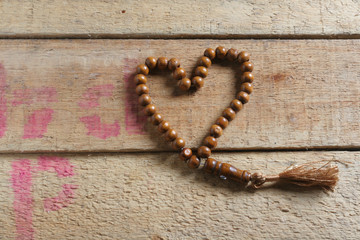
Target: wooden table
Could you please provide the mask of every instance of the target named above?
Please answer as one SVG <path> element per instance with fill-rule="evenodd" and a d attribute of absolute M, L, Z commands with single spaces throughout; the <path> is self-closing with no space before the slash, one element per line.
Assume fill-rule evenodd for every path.
<path fill-rule="evenodd" d="M 300 239 L 357 239 L 360 235 L 360 173 L 360 26 L 359 3 L 355 1 L 213 1 L 149 1 L 22 1 L 3 0 L 0 7 L 0 239 Z M 255 89 L 250 101 L 225 131 L 214 154 L 215 158 L 249 170 L 274 174 L 294 163 L 299 164 L 314 160 L 339 160 L 353 162 L 348 167 L 340 164 L 340 180 L 334 192 L 328 193 L 318 189 L 267 188 L 253 192 L 201 172 L 188 169 L 145 119 L 137 105 L 132 79 L 136 65 L 143 62 L 147 56 L 178 57 L 187 72 L 191 72 L 198 58 L 208 46 L 214 48 L 219 45 L 250 51 L 255 65 Z M 160 110 L 186 140 L 189 147 L 198 147 L 213 122 L 235 95 L 236 79 L 231 68 L 217 64 L 211 67 L 205 86 L 195 94 L 174 95 L 175 84 L 170 75 L 150 76 L 150 85 L 153 98 Z"/>

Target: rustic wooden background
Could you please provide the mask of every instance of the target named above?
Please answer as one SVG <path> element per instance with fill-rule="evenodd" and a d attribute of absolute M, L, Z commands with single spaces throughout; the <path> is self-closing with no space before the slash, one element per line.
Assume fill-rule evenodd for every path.
<path fill-rule="evenodd" d="M 48 0 L 22 1 L 2 0 L 0 6 L 0 239 L 296 239 L 357 239 L 360 235 L 360 129 L 360 2 L 347 0 L 287 1 L 148 1 L 52 1 Z M 335 159 L 353 162 L 347 167 L 340 164 L 340 181 L 334 192 L 329 193 L 312 189 L 304 191 L 285 187 L 264 189 L 254 192 L 187 168 L 177 159 L 177 155 L 158 136 L 138 108 L 132 82 L 135 66 L 149 56 L 178 57 L 188 72 L 192 70 L 196 61 L 206 48 L 220 45 L 250 51 L 255 65 L 255 89 L 250 102 L 225 131 L 214 154 L 216 158 L 253 171 L 261 170 L 270 174 L 277 173 L 291 164 L 324 159 Z M 204 88 L 194 94 L 178 95 L 174 83 L 168 75 L 150 77 L 152 96 L 160 110 L 192 147 L 198 147 L 211 124 L 234 96 L 237 87 L 233 69 L 215 64 L 210 70 Z"/>

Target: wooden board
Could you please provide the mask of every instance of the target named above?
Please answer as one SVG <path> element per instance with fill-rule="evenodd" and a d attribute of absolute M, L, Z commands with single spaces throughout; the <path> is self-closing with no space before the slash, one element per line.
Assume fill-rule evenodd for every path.
<path fill-rule="evenodd" d="M 1 40 L 0 45 L 0 57 L 3 100 L 2 105 L 3 126 L 0 141 L 0 152 L 67 151 L 124 151 L 171 150 L 142 114 L 134 89 L 133 78 L 136 65 L 143 62 L 147 56 L 163 56 L 179 58 L 187 72 L 191 72 L 197 59 L 201 56 L 205 48 L 221 45 L 248 50 L 255 65 L 255 89 L 250 101 L 225 131 L 219 142 L 218 149 L 277 149 L 320 148 L 356 148 L 360 146 L 359 92 L 360 88 L 360 41 L 356 40 L 288 40 L 284 41 L 266 40 L 64 40 Z M 195 94 L 179 94 L 170 74 L 149 77 L 151 94 L 159 110 L 191 147 L 198 147 L 211 125 L 235 96 L 238 87 L 234 70 L 226 65 L 212 65 L 204 87 Z"/>
<path fill-rule="evenodd" d="M 326 0 L 306 1 L 297 0 L 275 1 L 209 1 L 205 0 L 195 1 L 176 1 L 154 0 L 150 2 L 142 1 L 108 1 L 104 0 L 96 1 L 81 0 L 73 1 L 52 1 L 48 0 L 34 1 L 20 1 L 6 0 L 0 2 L 0 14 L 3 18 L 0 22 L 0 37 L 55 37 L 59 38 L 68 37 L 103 37 L 122 38 L 135 37 L 146 38 L 199 37 L 220 38 L 253 37 L 336 37 L 359 37 L 360 27 L 360 17 L 358 11 L 360 5 L 358 1 L 345 0 L 339 1 Z"/>
<path fill-rule="evenodd" d="M 359 226 L 360 216 L 359 184 L 360 152 L 329 152 L 234 153 L 215 154 L 216 158 L 253 171 L 262 171 L 269 174 L 274 174 L 294 163 L 300 164 L 312 160 L 326 160 L 339 159 L 354 162 L 348 168 L 340 164 L 340 181 L 334 193 L 326 193 L 321 190 L 309 190 L 269 188 L 254 192 L 245 190 L 233 183 L 231 184 L 201 172 L 188 169 L 180 162 L 175 154 L 143 154 L 45 155 L 0 155 L 0 194 L 1 224 L 0 233 L 1 239 L 31 239 L 113 239 L 267 239 L 357 239 L 360 230 Z"/>

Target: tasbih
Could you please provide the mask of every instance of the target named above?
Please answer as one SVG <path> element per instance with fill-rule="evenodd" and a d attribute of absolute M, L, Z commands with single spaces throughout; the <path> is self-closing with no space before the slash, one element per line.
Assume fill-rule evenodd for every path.
<path fill-rule="evenodd" d="M 185 69 L 180 66 L 180 61 L 174 57 L 168 60 L 165 56 L 157 59 L 153 57 L 148 57 L 144 63 L 137 66 L 134 79 L 136 86 L 135 92 L 139 97 L 138 101 L 140 105 L 144 107 L 143 112 L 150 118 L 151 122 L 171 145 L 173 149 L 180 151 L 179 158 L 186 163 L 189 168 L 195 169 L 200 167 L 207 172 L 218 176 L 222 179 L 227 179 L 248 184 L 250 181 L 252 188 L 258 188 L 267 182 L 277 182 L 282 181 L 302 186 L 319 186 L 323 188 L 333 190 L 338 180 L 338 167 L 331 165 L 331 161 L 324 161 L 312 162 L 297 166 L 291 166 L 280 174 L 272 176 L 266 176 L 260 173 L 251 173 L 246 170 L 241 170 L 229 164 L 210 158 L 211 152 L 217 145 L 217 139 L 222 135 L 223 131 L 236 116 L 236 113 L 242 109 L 244 104 L 249 102 L 250 95 L 253 91 L 253 85 L 254 77 L 252 73 L 254 66 L 250 61 L 250 54 L 244 51 L 239 51 L 232 48 L 227 50 L 224 46 L 220 46 L 215 49 L 209 48 L 206 49 L 203 56 L 199 59 L 192 78 L 187 78 Z M 177 132 L 172 128 L 169 122 L 164 120 L 162 115 L 157 112 L 157 108 L 152 102 L 147 84 L 148 80 L 146 76 L 153 70 L 172 70 L 173 78 L 178 81 L 178 86 L 181 90 L 186 91 L 193 89 L 197 90 L 204 86 L 204 80 L 208 74 L 208 69 L 214 60 L 220 61 L 225 60 L 240 63 L 241 79 L 240 91 L 236 94 L 236 98 L 232 100 L 229 107 L 225 108 L 221 115 L 211 127 L 208 136 L 203 140 L 203 145 L 198 148 L 195 155 L 191 149 L 185 147 L 185 140 L 178 136 Z M 321 167 L 314 167 L 320 163 Z"/>

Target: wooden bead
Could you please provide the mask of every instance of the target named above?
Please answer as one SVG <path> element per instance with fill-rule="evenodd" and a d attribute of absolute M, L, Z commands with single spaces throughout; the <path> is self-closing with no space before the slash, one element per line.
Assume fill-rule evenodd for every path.
<path fill-rule="evenodd" d="M 163 133 L 167 132 L 170 128 L 170 126 L 169 122 L 165 121 L 162 121 L 158 126 L 158 131 L 162 133 Z"/>
<path fill-rule="evenodd" d="M 223 179 L 228 179 L 239 182 L 245 182 L 245 183 L 249 182 L 251 178 L 251 174 L 247 171 L 242 170 L 238 169 L 230 164 L 226 163 L 223 163 L 212 158 L 208 158 L 205 163 L 203 170 L 207 172 L 218 176 Z"/>
<path fill-rule="evenodd" d="M 225 117 L 222 116 L 220 117 L 216 120 L 215 124 L 218 125 L 223 129 L 224 129 L 228 126 L 229 122 Z"/>
<path fill-rule="evenodd" d="M 237 99 L 235 99 L 230 103 L 230 107 L 236 112 L 238 112 L 242 109 L 243 105 L 241 101 Z"/>
<path fill-rule="evenodd" d="M 138 101 L 140 105 L 145 106 L 149 105 L 151 103 L 151 99 L 150 95 L 146 94 L 143 94 L 139 97 Z"/>
<path fill-rule="evenodd" d="M 238 56 L 238 62 L 241 63 L 249 61 L 250 57 L 250 54 L 244 51 L 241 51 Z"/>
<path fill-rule="evenodd" d="M 179 137 L 177 137 L 172 143 L 172 145 L 173 149 L 177 150 L 182 149 L 185 145 L 185 140 Z"/>
<path fill-rule="evenodd" d="M 138 74 L 148 75 L 149 73 L 149 67 L 148 69 L 147 65 L 143 64 L 139 64 L 141 65 L 138 65 L 136 70 Z"/>
<path fill-rule="evenodd" d="M 232 61 L 238 60 L 237 59 L 239 53 L 238 50 L 232 48 L 228 50 L 226 56 L 227 60 Z"/>
<path fill-rule="evenodd" d="M 198 89 L 202 87 L 203 87 L 204 83 L 204 79 L 203 78 L 199 76 L 196 76 L 192 78 L 192 84 Z"/>
<path fill-rule="evenodd" d="M 242 84 L 241 83 L 240 90 L 240 91 L 247 92 L 245 93 L 251 94 L 253 90 L 253 87 L 251 83 L 247 82 L 246 82 Z"/>
<path fill-rule="evenodd" d="M 210 135 L 216 138 L 218 138 L 222 135 L 223 129 L 218 125 L 215 124 L 211 126 L 210 131 Z"/>
<path fill-rule="evenodd" d="M 165 139 L 170 142 L 176 139 L 177 137 L 177 132 L 173 129 L 169 129 L 165 134 Z"/>
<path fill-rule="evenodd" d="M 222 114 L 228 121 L 232 121 L 235 117 L 236 115 L 235 111 L 231 108 L 226 108 L 223 112 L 223 114 Z"/>
<path fill-rule="evenodd" d="M 171 58 L 168 62 L 168 68 L 170 71 L 174 71 L 176 69 L 180 67 L 180 62 L 179 60 L 175 58 Z"/>
<path fill-rule="evenodd" d="M 193 154 L 187 162 L 188 167 L 192 169 L 196 169 L 197 168 L 200 166 L 200 159 L 196 156 L 194 155 Z"/>
<path fill-rule="evenodd" d="M 186 74 L 186 73 L 185 69 L 179 67 L 180 68 L 176 68 L 178 69 L 174 70 L 173 74 L 173 78 L 176 80 L 181 80 L 179 79 L 185 78 Z"/>
<path fill-rule="evenodd" d="M 149 87 L 148 89 L 147 85 L 143 84 L 139 84 L 139 86 L 138 84 L 135 90 L 137 94 L 137 95 L 141 96 L 140 95 L 144 94 L 148 94 L 149 92 Z"/>
<path fill-rule="evenodd" d="M 215 59 L 216 55 L 216 53 L 214 49 L 210 48 L 209 48 L 205 50 L 204 55 L 205 56 L 209 58 L 211 60 Z"/>
<path fill-rule="evenodd" d="M 190 89 L 191 85 L 191 80 L 188 78 L 184 78 L 178 81 L 178 85 L 181 90 L 186 91 Z"/>
<path fill-rule="evenodd" d="M 192 150 L 189 148 L 185 148 L 180 152 L 179 156 L 181 160 L 186 161 L 188 159 L 192 156 Z"/>
<path fill-rule="evenodd" d="M 168 66 L 168 59 L 164 57 L 159 57 L 157 61 L 157 68 L 160 70 L 165 70 Z"/>
<path fill-rule="evenodd" d="M 151 116 L 156 112 L 156 108 L 154 104 L 150 104 L 148 105 L 144 108 L 144 112 L 147 116 Z"/>
<path fill-rule="evenodd" d="M 200 146 L 202 147 L 199 147 L 197 152 L 197 156 L 201 158 L 207 158 L 211 155 L 211 151 L 209 147 L 205 146 Z"/>
<path fill-rule="evenodd" d="M 163 120 L 162 114 L 161 116 L 159 113 L 155 113 L 155 114 L 151 116 L 151 121 L 153 125 L 159 125 Z"/>
<path fill-rule="evenodd" d="M 215 137 L 211 136 L 207 136 L 204 140 L 204 142 L 203 142 L 205 146 L 209 147 L 211 149 L 215 148 L 217 145 L 217 141 Z"/>
<path fill-rule="evenodd" d="M 242 102 L 244 104 L 245 104 L 249 102 L 250 95 L 248 93 L 241 91 L 237 94 L 237 97 L 236 98 Z"/>
<path fill-rule="evenodd" d="M 251 72 L 253 71 L 253 67 L 254 67 L 252 63 L 248 61 L 243 63 L 240 65 L 240 70 L 243 72 Z"/>
<path fill-rule="evenodd" d="M 137 74 L 136 76 L 135 74 L 134 81 L 136 85 L 141 84 L 146 84 L 147 82 L 147 77 L 145 75 L 141 74 Z"/>
<path fill-rule="evenodd" d="M 252 73 L 250 72 L 244 72 L 241 77 L 241 81 L 244 82 L 248 82 L 252 83 L 254 81 L 254 77 Z"/>
<path fill-rule="evenodd" d="M 206 78 L 208 74 L 208 71 L 206 67 L 202 66 L 198 66 L 197 68 L 196 66 L 195 72 L 195 76 L 199 76 L 203 78 Z"/>
<path fill-rule="evenodd" d="M 212 158 L 208 158 L 205 163 L 204 165 L 204 169 L 203 167 L 204 171 L 205 171 L 212 174 L 214 172 L 217 162 L 216 160 Z"/>
<path fill-rule="evenodd" d="M 154 69 L 156 68 L 157 60 L 156 58 L 152 57 L 148 57 L 145 62 L 145 63 L 148 67 L 150 69 Z"/>
<path fill-rule="evenodd" d="M 198 60 L 198 61 L 197 65 L 199 66 L 203 66 L 207 68 L 209 68 L 210 67 L 212 63 L 209 57 L 204 56 L 202 57 Z"/>
<path fill-rule="evenodd" d="M 216 48 L 216 58 L 220 60 L 224 59 L 227 53 L 227 51 L 225 47 L 221 46 L 220 46 Z"/>

